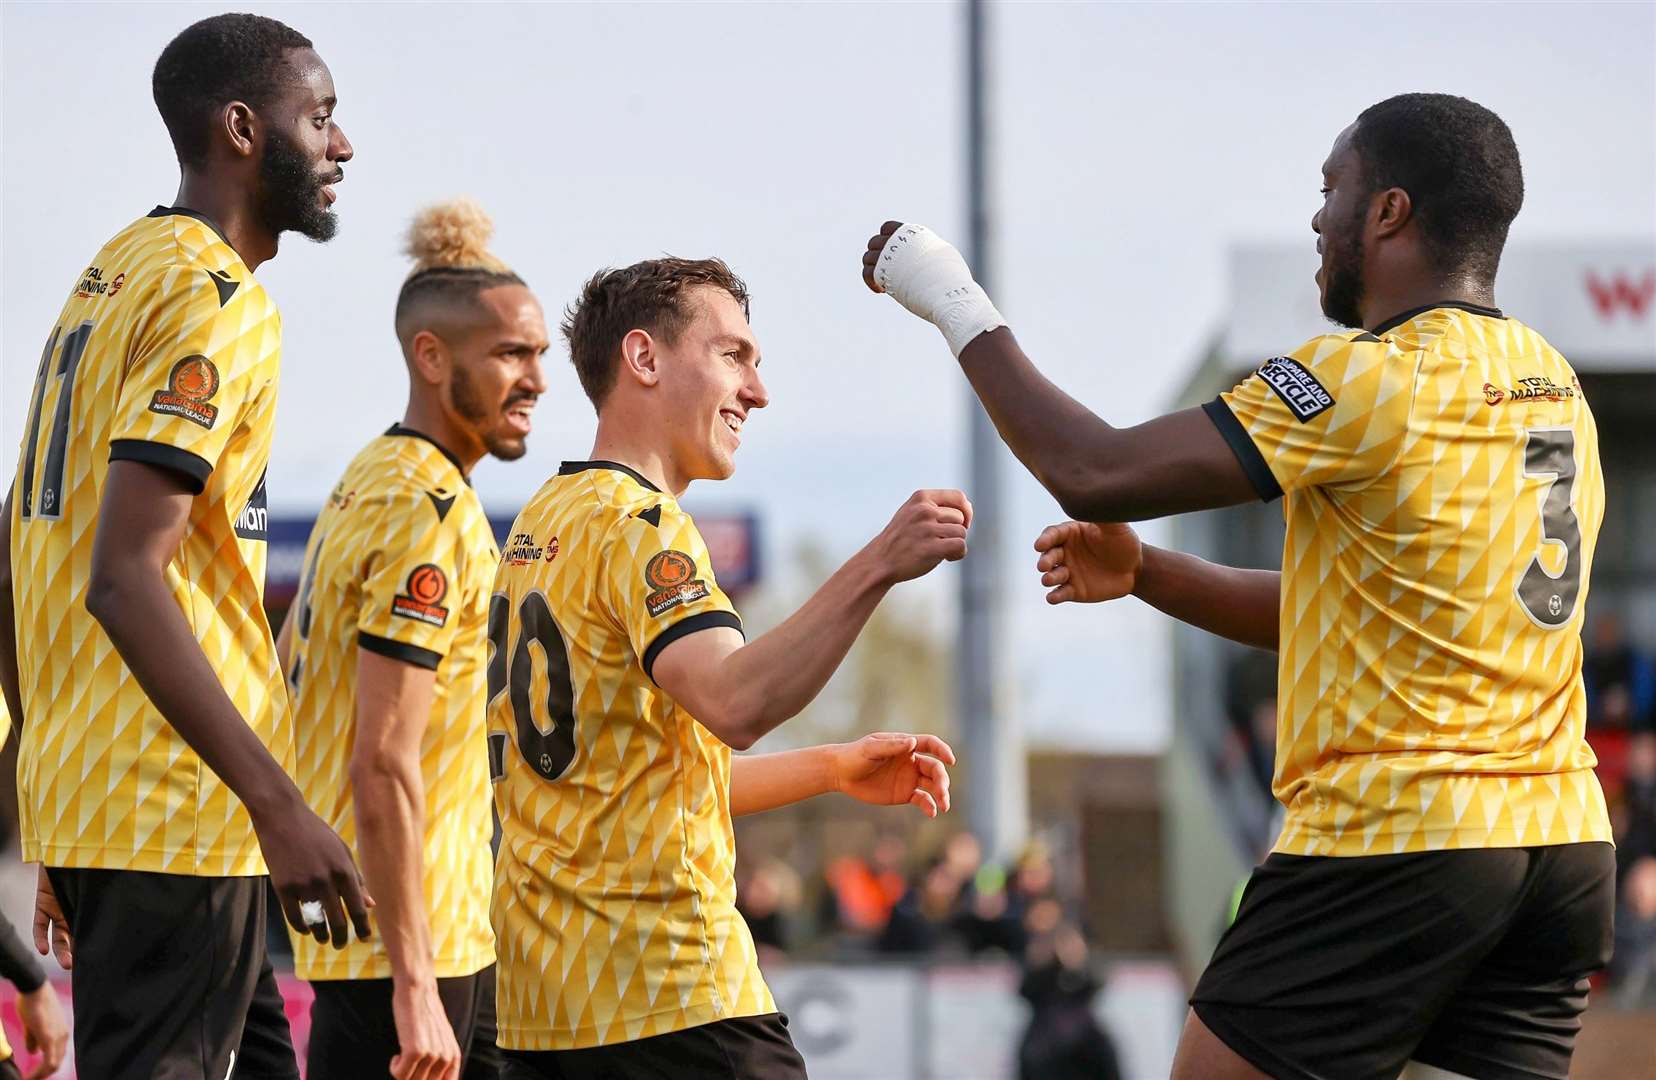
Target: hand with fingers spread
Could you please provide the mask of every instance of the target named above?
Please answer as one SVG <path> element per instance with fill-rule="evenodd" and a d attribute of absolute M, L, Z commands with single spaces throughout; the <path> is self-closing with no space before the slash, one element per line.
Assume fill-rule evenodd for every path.
<path fill-rule="evenodd" d="M 48 981 L 31 991 L 19 994 L 16 1000 L 17 1011 L 24 1030 L 26 1051 L 41 1056 L 25 1075 L 25 1080 L 41 1080 L 54 1074 L 65 1060 L 69 1038 L 69 1029 L 63 1008 L 53 985 Z"/>
<path fill-rule="evenodd" d="M 969 343 L 983 333 L 1007 325 L 956 248 L 923 225 L 889 221 L 869 240 L 862 257 L 862 275 L 866 285 L 875 293 L 887 293 L 913 313 L 939 327 L 956 358 Z"/>
<path fill-rule="evenodd" d="M 372 936 L 367 911 L 373 904 L 349 849 L 333 830 L 298 797 L 296 791 L 285 812 L 273 813 L 250 809 L 258 839 L 285 918 L 297 930 L 341 950 L 349 941 L 352 926 L 361 941 Z"/>
<path fill-rule="evenodd" d="M 41 956 L 53 954 L 63 969 L 68 970 L 73 967 L 73 942 L 65 917 L 44 866 L 39 866 L 37 876 L 37 886 L 33 924 L 34 943 Z"/>
<path fill-rule="evenodd" d="M 887 526 L 870 544 L 868 549 L 884 572 L 887 582 L 896 583 L 922 577 L 944 560 L 957 561 L 967 554 L 967 536 L 973 508 L 962 491 L 947 490 L 917 490 L 902 506 Z"/>
<path fill-rule="evenodd" d="M 948 744 L 936 736 L 881 732 L 834 748 L 834 767 L 837 790 L 871 805 L 914 805 L 930 818 L 946 813 L 950 806 L 948 766 L 955 764 L 955 756 Z"/>
<path fill-rule="evenodd" d="M 1042 584 L 1049 588 L 1046 598 L 1049 603 L 1109 601 L 1131 594 L 1137 587 L 1143 564 L 1143 549 L 1137 533 L 1126 524 L 1069 521 L 1046 528 L 1035 541 L 1034 547 L 1040 554 L 1036 568 L 1042 572 Z"/>

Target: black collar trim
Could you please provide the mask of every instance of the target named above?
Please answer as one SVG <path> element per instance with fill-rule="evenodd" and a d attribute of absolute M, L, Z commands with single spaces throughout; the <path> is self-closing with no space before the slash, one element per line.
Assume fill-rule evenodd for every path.
<path fill-rule="evenodd" d="M 398 436 L 409 437 L 423 440 L 435 447 L 450 461 L 461 474 L 469 485 L 470 480 L 462 463 L 451 451 L 429 435 L 399 423 L 395 423 L 383 433 L 388 436 Z"/>
<path fill-rule="evenodd" d="M 170 216 L 186 216 L 199 221 L 206 225 L 229 247 L 229 242 L 220 226 L 212 219 L 197 211 L 187 208 L 174 206 L 168 207 L 158 205 L 145 216 L 152 218 L 158 218 Z"/>
<path fill-rule="evenodd" d="M 562 462 L 557 475 L 566 476 L 593 469 L 609 469 L 622 472 L 633 478 L 640 485 L 653 492 L 661 493 L 658 487 L 637 471 L 625 465 L 613 461 L 596 460 L 580 462 Z"/>
<path fill-rule="evenodd" d="M 1505 319 L 1504 313 L 1496 308 L 1461 302 L 1451 302 L 1447 301 L 1425 305 L 1397 315 L 1383 322 L 1379 326 L 1372 328 L 1369 332 L 1375 335 L 1383 334 L 1429 311 L 1442 308 L 1449 308 L 1463 310 L 1488 317 Z"/>

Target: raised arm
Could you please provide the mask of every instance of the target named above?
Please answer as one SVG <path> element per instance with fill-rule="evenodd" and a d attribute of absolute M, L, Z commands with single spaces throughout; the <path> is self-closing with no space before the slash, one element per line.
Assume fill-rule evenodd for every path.
<path fill-rule="evenodd" d="M 259 740 L 228 697 L 167 585 L 166 572 L 187 530 L 193 492 L 185 477 L 168 469 L 128 460 L 110 462 L 94 542 L 87 605 L 152 703 L 209 768 L 236 793 L 250 813 L 285 914 L 295 928 L 327 941 L 329 927 L 307 926 L 300 911 L 300 901 L 319 901 L 328 917 L 335 948 L 349 941 L 347 914 L 362 938 L 369 934 L 364 890 L 348 848 L 306 805 L 297 787 Z"/>
<path fill-rule="evenodd" d="M 1048 527 L 1034 542 L 1049 603 L 1108 601 L 1131 594 L 1180 621 L 1243 644 L 1274 651 L 1279 648 L 1280 572 L 1222 566 L 1193 556 L 1142 544 L 1129 525 L 1070 522 Z"/>
<path fill-rule="evenodd" d="M 744 749 L 804 708 L 821 690 L 841 662 L 880 600 L 894 584 L 926 574 L 941 561 L 964 558 L 971 506 L 959 491 L 916 491 L 883 532 L 841 567 L 801 608 L 780 625 L 748 644 L 732 626 L 712 626 L 675 638 L 655 656 L 650 674 L 658 684 L 706 727 L 733 748 Z"/>
<path fill-rule="evenodd" d="M 1237 504 L 1258 497 L 1255 489 L 1216 425 L 1199 408 L 1181 411 L 1129 428 L 1114 428 L 1046 379 L 1028 358 L 956 250 L 925 227 L 889 221 L 869 242 L 863 257 L 863 278 L 871 290 L 890 293 L 900 304 L 939 327 L 1005 443 L 1070 516 L 1086 521 L 1129 521 Z"/>
<path fill-rule="evenodd" d="M 400 1051 L 393 1065 L 393 1075 L 450 1078 L 458 1071 L 461 1054 L 438 992 L 424 894 L 425 787 L 421 767 L 422 742 L 435 694 L 436 671 L 357 648 L 356 736 L 349 767 L 362 868 L 370 893 L 376 897 L 376 917 L 392 969 L 393 1010 Z"/>

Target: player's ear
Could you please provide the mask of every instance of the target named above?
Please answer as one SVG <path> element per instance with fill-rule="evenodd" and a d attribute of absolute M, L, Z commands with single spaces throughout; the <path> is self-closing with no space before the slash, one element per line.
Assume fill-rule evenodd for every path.
<path fill-rule="evenodd" d="M 1405 189 L 1393 187 L 1378 193 L 1371 209 L 1374 221 L 1376 239 L 1390 237 L 1402 229 L 1412 217 L 1412 200 Z"/>
<path fill-rule="evenodd" d="M 445 345 L 437 335 L 429 330 L 420 330 L 410 341 L 408 350 L 411 372 L 416 378 L 434 386 L 441 386 L 446 383 L 449 375 L 450 359 Z"/>
<path fill-rule="evenodd" d="M 633 329 L 624 336 L 621 345 L 621 360 L 623 372 L 645 386 L 655 386 L 660 378 L 657 368 L 658 355 L 653 339 L 649 333 L 641 329 Z"/>
<path fill-rule="evenodd" d="M 256 117 L 252 109 L 245 102 L 231 101 L 221 110 L 220 120 L 226 140 L 235 154 L 242 157 L 252 157 L 255 151 L 254 144 Z"/>

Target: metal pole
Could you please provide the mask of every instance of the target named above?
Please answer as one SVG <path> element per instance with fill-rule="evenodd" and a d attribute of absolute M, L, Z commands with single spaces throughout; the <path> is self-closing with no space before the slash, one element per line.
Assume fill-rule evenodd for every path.
<path fill-rule="evenodd" d="M 993 425 L 973 393 L 968 391 L 970 489 L 974 507 L 970 556 L 962 563 L 958 690 L 963 727 L 963 756 L 971 777 L 971 791 L 967 793 L 968 823 L 989 859 L 1003 859 L 1015 853 L 1027 831 L 1026 766 L 1021 733 L 1005 679 L 1003 547 L 1004 494 L 1000 475 L 1005 452 Z M 969 225 L 965 255 L 979 283 L 993 296 L 993 268 L 988 205 L 985 5 L 979 0 L 967 0 L 967 182 Z"/>

